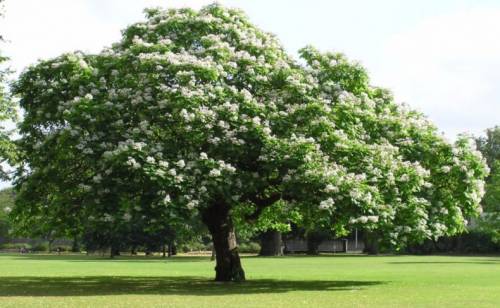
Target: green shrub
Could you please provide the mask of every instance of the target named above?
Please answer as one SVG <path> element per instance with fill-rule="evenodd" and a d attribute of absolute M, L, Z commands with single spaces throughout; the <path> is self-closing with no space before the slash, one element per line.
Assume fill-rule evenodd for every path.
<path fill-rule="evenodd" d="M 403 252 L 417 254 L 448 253 L 464 253 L 468 254 L 481 253 L 496 253 L 500 252 L 500 243 L 495 243 L 491 237 L 491 235 L 485 232 L 474 230 L 467 233 L 449 237 L 443 237 L 437 240 L 438 241 L 427 240 L 420 244 L 411 245 Z"/>
<path fill-rule="evenodd" d="M 57 251 L 57 248 L 60 248 L 60 251 L 63 252 L 71 252 L 72 250 L 72 246 L 70 245 L 55 245 L 52 250 L 53 250 L 53 252 Z"/>
<path fill-rule="evenodd" d="M 195 242 L 191 242 L 180 244 L 181 245 L 177 248 L 181 251 L 185 253 L 187 252 L 196 251 L 207 251 L 211 250 L 211 246 L 210 245 L 206 245 L 200 242 L 194 241 Z"/>
<path fill-rule="evenodd" d="M 49 250 L 48 247 L 48 243 L 44 242 L 45 243 L 39 243 L 35 245 L 34 246 L 33 244 L 32 251 L 37 252 L 47 252 Z"/>
<path fill-rule="evenodd" d="M 0 249 L 19 249 L 23 248 L 28 249 L 28 250 L 32 248 L 30 244 L 24 243 L 5 243 L 1 245 L 0 244 Z"/>
<path fill-rule="evenodd" d="M 246 242 L 248 243 L 243 243 L 238 246 L 239 252 L 246 253 L 259 253 L 259 252 L 261 248 L 259 243 L 253 242 Z"/>

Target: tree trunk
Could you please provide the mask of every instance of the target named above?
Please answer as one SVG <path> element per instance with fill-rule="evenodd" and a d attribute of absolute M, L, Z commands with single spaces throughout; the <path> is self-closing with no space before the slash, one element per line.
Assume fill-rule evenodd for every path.
<path fill-rule="evenodd" d="M 308 232 L 307 232 L 306 236 L 307 246 L 307 252 L 305 252 L 309 255 L 318 255 L 319 253 L 319 246 L 322 242 L 324 238 L 323 237 L 320 233 L 312 231 Z"/>
<path fill-rule="evenodd" d="M 282 244 L 282 237 L 280 232 L 275 230 L 269 230 L 263 233 L 262 233 L 260 238 L 261 240 L 261 249 L 258 255 L 265 256 L 282 256 L 282 250 L 281 248 Z"/>
<path fill-rule="evenodd" d="M 379 239 L 377 234 L 373 232 L 365 231 L 363 235 L 364 235 L 364 241 L 365 245 L 364 252 L 371 255 L 375 255 L 379 253 Z"/>
<path fill-rule="evenodd" d="M 118 245 L 114 243 L 113 243 L 110 248 L 110 258 L 114 258 L 116 256 L 120 256 L 120 249 L 119 245 Z"/>
<path fill-rule="evenodd" d="M 52 253 L 52 252 L 53 248 L 52 250 L 53 243 L 55 239 L 51 238 L 49 238 L 48 241 L 48 252 L 51 253 Z"/>
<path fill-rule="evenodd" d="M 215 260 L 215 249 L 213 245 L 212 244 L 211 252 L 211 256 L 210 260 L 213 261 Z"/>
<path fill-rule="evenodd" d="M 71 251 L 74 252 L 79 252 L 81 251 L 80 246 L 80 245 L 79 241 L 77 237 L 74 237 L 73 239 Z"/>
<path fill-rule="evenodd" d="M 245 281 L 245 275 L 242 267 L 238 251 L 234 227 L 229 213 L 230 208 L 227 204 L 221 203 L 215 203 L 203 212 L 203 221 L 207 226 L 211 234 L 216 254 L 216 266 L 215 268 L 216 274 L 215 281 Z"/>

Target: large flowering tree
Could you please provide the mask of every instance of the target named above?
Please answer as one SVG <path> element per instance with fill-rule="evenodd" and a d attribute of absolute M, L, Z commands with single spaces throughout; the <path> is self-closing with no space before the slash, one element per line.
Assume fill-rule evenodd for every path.
<path fill-rule="evenodd" d="M 127 27 L 121 41 L 95 55 L 72 53 L 33 65 L 22 74 L 14 89 L 25 112 L 20 143 L 26 161 L 17 181 L 18 201 L 14 213 L 18 224 L 28 227 L 35 218 L 59 230 L 70 230 L 82 225 L 103 226 L 126 223 L 133 224 L 136 218 L 146 219 L 150 225 L 177 224 L 197 218 L 207 226 L 212 236 L 216 252 L 216 281 L 244 280 L 234 232 L 235 220 L 254 227 L 262 223 L 261 217 L 272 223 L 272 210 L 301 216 L 302 220 L 343 232 L 356 226 L 380 233 L 387 242 L 397 246 L 410 241 L 456 233 L 463 230 L 466 217 L 478 213 L 482 190 L 482 180 L 487 172 L 484 162 L 466 138 L 460 138 L 454 146 L 444 140 L 423 116 L 395 103 L 387 91 L 370 86 L 365 71 L 339 54 L 322 53 L 310 47 L 300 50 L 301 62 L 289 57 L 274 36 L 256 29 L 240 11 L 211 5 L 199 11 L 147 9 L 147 20 Z"/>

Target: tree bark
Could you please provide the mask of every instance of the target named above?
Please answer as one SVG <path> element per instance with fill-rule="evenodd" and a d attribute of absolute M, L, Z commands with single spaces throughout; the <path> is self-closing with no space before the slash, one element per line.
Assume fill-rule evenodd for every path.
<path fill-rule="evenodd" d="M 265 256 L 282 256 L 282 250 L 281 248 L 282 244 L 282 237 L 280 232 L 275 230 L 269 230 L 263 233 L 262 233 L 260 238 L 261 240 L 261 249 L 258 255 Z"/>
<path fill-rule="evenodd" d="M 309 255 L 319 255 L 319 246 L 322 242 L 324 240 L 323 235 L 319 233 L 314 231 L 311 231 L 306 233 L 307 248 L 307 252 L 305 252 Z"/>
<path fill-rule="evenodd" d="M 131 255 L 137 255 L 136 248 L 136 247 L 134 244 L 131 249 Z"/>
<path fill-rule="evenodd" d="M 71 251 L 74 252 L 80 252 L 81 248 L 80 250 L 80 245 L 79 241 L 77 237 L 74 237 L 73 239 Z"/>
<path fill-rule="evenodd" d="M 215 281 L 222 281 L 226 282 L 231 281 L 245 281 L 245 274 L 240 261 L 234 228 L 230 214 L 230 206 L 221 202 L 214 204 L 205 210 L 202 214 L 203 221 L 207 226 L 212 237 L 216 255 L 216 265 L 215 269 L 216 273 Z"/>
<path fill-rule="evenodd" d="M 379 239 L 377 234 L 373 232 L 365 231 L 364 234 L 364 243 L 365 245 L 364 252 L 371 255 L 375 255 L 379 253 Z"/>
<path fill-rule="evenodd" d="M 171 241 L 168 243 L 168 247 L 167 256 L 170 258 L 173 254 L 173 245 Z"/>
<path fill-rule="evenodd" d="M 120 249 L 119 245 L 118 245 L 114 243 L 112 245 L 111 243 L 110 252 L 110 258 L 114 258 L 116 256 L 120 256 Z"/>
<path fill-rule="evenodd" d="M 53 243 L 55 239 L 53 238 L 49 238 L 48 241 L 48 252 L 51 253 L 52 253 L 52 252 L 53 248 L 52 250 Z"/>

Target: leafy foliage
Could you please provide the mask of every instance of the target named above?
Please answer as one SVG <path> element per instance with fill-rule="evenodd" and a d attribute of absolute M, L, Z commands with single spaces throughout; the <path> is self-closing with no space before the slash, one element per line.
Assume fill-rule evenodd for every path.
<path fill-rule="evenodd" d="M 491 169 L 497 168 L 499 166 L 495 166 L 500 160 L 500 127 L 497 126 L 486 130 L 486 136 L 484 137 L 477 138 L 476 141 L 478 148 L 482 153 Z"/>
<path fill-rule="evenodd" d="M 6 189 L 0 190 L 0 242 L 5 239 L 9 238 L 11 229 L 12 227 L 8 215 L 11 211 L 14 205 L 14 198 L 13 191 L 10 187 Z"/>
<path fill-rule="evenodd" d="M 493 240 L 500 243 L 500 127 L 497 126 L 486 131 L 486 137 L 479 138 L 476 140 L 480 151 L 482 152 L 488 163 L 491 169 L 491 173 L 486 180 L 486 192 L 483 201 L 483 206 L 484 212 L 479 221 L 479 226 L 481 230 L 491 235 Z"/>

